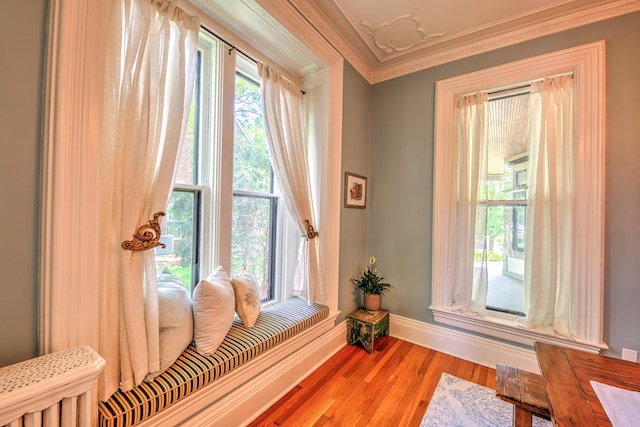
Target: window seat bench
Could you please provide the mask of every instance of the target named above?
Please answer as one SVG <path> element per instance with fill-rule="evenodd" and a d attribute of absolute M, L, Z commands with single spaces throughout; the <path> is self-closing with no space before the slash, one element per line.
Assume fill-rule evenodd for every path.
<path fill-rule="evenodd" d="M 212 383 L 289 339 L 321 322 L 329 316 L 329 308 L 323 305 L 317 304 L 310 306 L 302 300 L 296 298 L 262 310 L 253 328 L 247 328 L 237 318 L 223 342 L 212 356 L 203 356 L 198 353 L 193 341 L 173 365 L 150 382 L 145 382 L 126 392 L 118 391 L 105 402 L 98 402 L 98 426 L 103 427 L 129 427 L 140 423 L 205 388 L 216 386 Z"/>

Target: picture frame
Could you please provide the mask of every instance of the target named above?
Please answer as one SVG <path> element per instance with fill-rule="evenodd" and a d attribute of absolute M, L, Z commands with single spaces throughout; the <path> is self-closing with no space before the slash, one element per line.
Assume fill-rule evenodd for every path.
<path fill-rule="evenodd" d="M 345 208 L 358 208 L 362 209 L 366 208 L 367 186 L 367 178 L 363 176 L 348 172 L 345 172 L 344 201 Z"/>

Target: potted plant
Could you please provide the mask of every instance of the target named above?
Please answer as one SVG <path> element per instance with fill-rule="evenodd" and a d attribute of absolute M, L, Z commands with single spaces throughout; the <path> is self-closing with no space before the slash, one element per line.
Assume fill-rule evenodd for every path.
<path fill-rule="evenodd" d="M 357 288 L 362 292 L 364 300 L 364 308 L 369 311 L 375 311 L 380 310 L 382 295 L 386 293 L 391 287 L 392 285 L 383 281 L 384 277 L 379 276 L 376 268 L 373 267 L 376 261 L 375 257 L 372 256 L 369 260 L 369 265 L 364 270 L 360 278 L 351 279 Z"/>

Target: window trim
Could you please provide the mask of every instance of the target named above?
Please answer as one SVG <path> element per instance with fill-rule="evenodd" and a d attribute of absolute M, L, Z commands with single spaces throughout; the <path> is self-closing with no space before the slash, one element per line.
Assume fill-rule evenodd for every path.
<path fill-rule="evenodd" d="M 568 345 L 594 352 L 608 347 L 603 341 L 603 301 L 604 217 L 604 88 L 605 81 L 604 56 L 605 42 L 600 41 L 503 65 L 437 82 L 436 89 L 435 136 L 433 216 L 432 299 L 430 307 L 437 322 L 518 343 L 532 346 L 535 341 L 543 341 Z M 585 230 L 582 243 L 578 245 L 581 259 L 589 260 L 589 267 L 582 282 L 577 285 L 574 300 L 580 303 L 574 315 L 580 336 L 586 337 L 584 342 L 571 341 L 539 330 L 525 328 L 508 317 L 495 315 L 475 316 L 454 312 L 449 309 L 450 302 L 444 286 L 445 277 L 444 270 L 446 247 L 448 243 L 441 230 L 447 230 L 447 209 L 439 205 L 438 200 L 447 200 L 450 196 L 447 190 L 450 186 L 446 174 L 451 163 L 451 150 L 446 149 L 454 135 L 454 97 L 483 90 L 507 88 L 523 82 L 536 80 L 542 76 L 560 74 L 565 72 L 573 72 L 576 88 L 576 140 L 582 143 L 580 149 L 589 155 L 581 165 L 576 181 L 587 180 L 580 184 L 589 189 L 584 203 L 577 211 L 576 223 Z"/>

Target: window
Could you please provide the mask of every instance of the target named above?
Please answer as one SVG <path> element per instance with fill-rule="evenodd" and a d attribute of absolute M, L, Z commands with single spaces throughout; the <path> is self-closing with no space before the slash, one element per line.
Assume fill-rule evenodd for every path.
<path fill-rule="evenodd" d="M 486 236 L 487 250 L 486 262 L 488 275 L 486 308 L 495 311 L 524 316 L 524 260 L 526 229 L 527 189 L 526 180 L 529 146 L 529 87 L 509 91 L 501 90 L 489 95 L 488 100 L 487 183 L 487 212 L 486 229 L 481 236 Z M 483 253 L 474 253 L 474 261 L 481 260 Z M 476 247 L 483 248 L 485 242 L 476 242 Z"/>
<path fill-rule="evenodd" d="M 190 291 L 200 279 L 199 270 L 199 261 L 201 253 L 202 198 L 206 187 L 201 184 L 200 167 L 200 118 L 202 94 L 201 90 L 202 74 L 202 60 L 203 52 L 199 49 L 197 64 L 196 79 L 182 151 L 178 163 L 174 187 L 166 214 L 165 228 L 162 232 L 161 240 L 167 247 L 159 247 L 155 249 L 157 272 L 167 271 L 177 276 Z"/>
<path fill-rule="evenodd" d="M 96 168 L 102 152 L 95 134 L 100 132 L 99 117 L 95 109 L 75 109 L 71 115 L 56 115 L 62 105 L 82 105 L 88 87 L 91 94 L 101 95 L 101 86 L 94 78 L 103 74 L 103 50 L 89 47 L 102 41 L 106 23 L 99 8 L 78 11 L 80 18 L 55 20 L 65 32 L 79 32 L 91 37 L 75 40 L 64 38 L 52 41 L 52 60 L 57 57 L 56 53 L 67 51 L 87 65 L 81 69 L 71 66 L 79 61 L 62 61 L 57 68 L 49 66 L 46 78 L 52 88 L 60 88 L 51 93 L 50 108 L 42 113 L 46 122 L 61 124 L 44 136 L 44 150 L 52 155 L 42 159 L 48 172 L 42 194 L 42 270 L 49 273 L 40 276 L 40 288 L 51 292 L 41 292 L 43 311 L 40 321 L 41 327 L 40 348 L 53 352 L 57 345 L 75 345 L 91 343 L 98 349 L 99 337 L 95 332 L 100 320 L 99 313 L 90 302 L 95 300 L 98 290 L 96 278 L 104 276 L 96 256 L 94 239 L 87 239 L 86 234 L 74 231 L 96 229 L 96 220 L 102 213 L 100 204 L 96 202 L 96 189 L 100 181 L 100 169 Z M 335 317 L 338 313 L 339 240 L 342 172 L 340 166 L 342 135 L 342 106 L 343 58 L 313 31 L 301 26 L 296 27 L 294 33 L 282 31 L 276 20 L 288 12 L 271 6 L 268 15 L 248 9 L 245 17 L 255 17 L 253 28 L 268 28 L 270 33 L 289 39 L 291 43 L 271 43 L 276 48 L 284 50 L 296 45 L 295 53 L 315 55 L 317 67 L 304 78 L 307 103 L 316 102 L 314 129 L 317 145 L 313 147 L 319 171 L 315 189 L 322 199 L 320 211 L 320 229 L 325 237 L 321 242 L 324 278 L 330 292 L 326 302 Z M 231 227 L 219 224 L 232 221 L 220 217 L 225 210 L 213 210 L 214 199 L 221 198 L 219 188 L 227 188 L 219 179 L 212 185 L 213 173 L 208 175 L 202 171 L 219 171 L 231 163 L 218 152 L 213 155 L 211 150 L 220 150 L 219 137 L 211 138 L 205 132 L 219 135 L 221 127 L 199 126 L 199 152 L 204 152 L 198 172 L 204 186 L 200 203 L 200 253 L 198 270 L 205 274 L 211 271 L 214 263 L 231 264 L 217 246 L 229 247 L 225 233 Z M 200 71 L 204 81 L 205 74 L 217 60 L 205 57 L 216 50 L 215 46 L 207 46 L 204 32 L 199 39 L 202 43 Z M 199 92 L 216 101 L 221 88 L 214 86 Z M 211 18 L 198 12 L 204 25 L 215 26 L 216 22 Z M 204 163 L 215 160 L 221 162 L 213 168 Z M 95 31 L 87 31 L 83 24 L 89 22 Z M 202 107 L 212 100 L 206 98 L 199 101 Z M 68 302 L 74 309 L 70 310 L 58 301 Z M 280 55 L 283 61 L 297 55 Z M 77 167 L 77 173 L 69 174 L 69 169 Z M 225 48 L 223 57 L 230 59 Z M 79 189 L 69 194 L 68 188 Z M 201 110 L 197 117 L 205 117 Z"/>
<path fill-rule="evenodd" d="M 542 56 L 438 82 L 435 138 L 432 309 L 435 321 L 531 346 L 535 340 L 569 343 L 575 347 L 596 351 L 607 346 L 602 342 L 603 180 L 603 43 L 600 42 Z M 537 118 L 539 95 L 532 101 L 528 92 L 529 84 L 547 76 L 574 76 L 569 97 L 573 119 L 567 121 L 565 139 L 572 142 L 566 152 L 545 156 L 538 154 L 545 146 L 534 136 L 542 126 Z M 559 200 L 543 191 L 541 166 L 543 158 L 555 159 L 571 182 L 569 197 Z M 539 322 L 538 301 L 540 297 L 567 319 L 562 325 Z M 468 163 L 459 163 L 458 141 L 467 140 L 470 151 L 477 150 L 484 155 L 468 154 Z M 563 248 L 572 243 L 571 251 L 542 250 L 548 235 Z M 557 280 L 566 294 L 561 299 L 548 287 Z M 564 220 L 562 231 L 546 226 L 559 220 Z M 553 212 L 541 222 L 535 213 Z M 465 127 L 465 120 L 477 127 Z M 468 187 L 460 191 L 459 181 Z M 561 209 L 547 209 L 553 203 Z M 551 264 L 540 261 L 551 259 Z"/>
<path fill-rule="evenodd" d="M 257 65 L 233 49 L 231 55 L 225 45 L 205 31 L 200 31 L 197 81 L 176 179 L 167 212 L 166 226 L 162 237 L 168 247 L 156 249 L 156 262 L 158 273 L 167 270 L 179 277 L 191 290 L 218 265 L 223 265 L 230 275 L 237 275 L 243 270 L 250 272 L 262 286 L 263 302 L 274 300 L 279 295 L 275 285 L 281 261 L 289 258 L 286 251 L 292 249 L 283 244 L 277 225 L 283 223 L 286 229 L 286 220 L 279 217 L 279 198 L 274 183 L 265 136 Z"/>
<path fill-rule="evenodd" d="M 179 278 L 189 290 L 193 289 L 199 278 L 198 262 L 200 245 L 199 232 L 201 220 L 201 200 L 202 190 L 197 188 L 189 189 L 179 183 L 174 187 L 167 212 L 166 228 L 160 240 L 166 244 L 166 248 L 156 247 L 156 265 L 159 272 L 170 272 Z"/>
<path fill-rule="evenodd" d="M 276 241 L 277 231 L 278 197 L 274 190 L 274 180 L 266 141 L 258 78 L 255 72 L 255 65 L 243 58 L 239 57 L 236 79 L 234 123 L 235 121 L 234 146 L 232 249 L 231 269 L 232 275 L 238 275 L 243 270 L 250 272 L 256 279 L 261 288 L 261 296 L 263 300 L 269 300 L 274 298 L 275 268 Z"/>

